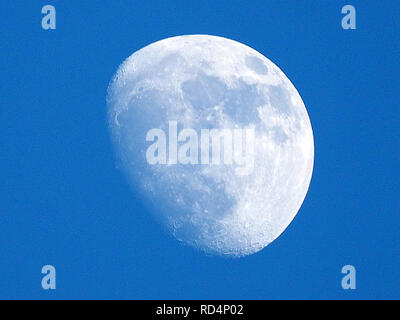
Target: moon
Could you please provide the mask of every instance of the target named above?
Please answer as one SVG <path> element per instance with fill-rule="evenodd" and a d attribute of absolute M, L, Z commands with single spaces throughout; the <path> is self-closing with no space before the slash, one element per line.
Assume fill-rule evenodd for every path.
<path fill-rule="evenodd" d="M 258 252 L 272 242 L 287 228 L 298 212 L 306 196 L 312 175 L 314 158 L 314 144 L 312 128 L 306 108 L 297 90 L 281 70 L 271 61 L 255 50 L 241 43 L 222 37 L 206 35 L 184 35 L 165 39 L 151 44 L 134 53 L 122 63 L 109 84 L 107 98 L 109 128 L 116 152 L 118 165 L 126 175 L 133 188 L 145 205 L 176 239 L 211 254 L 234 257 L 241 257 Z M 146 155 L 152 142 L 148 138 L 149 131 L 156 128 L 166 133 L 167 144 L 171 143 L 170 124 L 176 122 L 178 133 L 187 127 L 199 134 L 205 129 L 252 130 L 254 134 L 254 146 L 251 170 L 246 175 L 237 171 L 238 163 L 149 163 Z M 184 143 L 178 140 L 178 148 Z"/>

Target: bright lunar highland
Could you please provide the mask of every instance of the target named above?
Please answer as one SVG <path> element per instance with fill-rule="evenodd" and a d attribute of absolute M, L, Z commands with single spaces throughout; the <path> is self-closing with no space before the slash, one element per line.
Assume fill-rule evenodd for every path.
<path fill-rule="evenodd" d="M 304 104 L 295 87 L 277 66 L 257 51 L 241 43 L 221 37 L 205 35 L 187 35 L 165 39 L 149 45 L 130 56 L 118 69 L 109 86 L 107 99 L 109 127 L 117 153 L 118 162 L 144 204 L 168 229 L 179 240 L 210 253 L 238 257 L 252 254 L 262 249 L 277 238 L 291 222 L 299 210 L 307 193 L 313 171 L 314 147 L 312 127 Z M 250 170 L 240 170 L 239 161 L 215 164 L 210 161 L 202 163 L 200 155 L 204 151 L 200 133 L 206 129 L 251 132 L 255 135 Z M 155 128 L 165 132 L 165 140 L 159 138 L 159 146 L 165 146 L 167 157 L 165 163 L 154 161 L 150 163 L 147 156 L 150 147 L 156 140 L 149 140 L 148 132 Z M 199 147 L 198 162 L 169 161 L 192 136 Z M 187 134 L 183 140 L 180 133 L 186 128 L 189 133 L 197 132 L 198 136 Z M 221 155 L 229 148 L 221 143 Z M 164 151 L 160 147 L 154 155 L 160 154 Z"/>

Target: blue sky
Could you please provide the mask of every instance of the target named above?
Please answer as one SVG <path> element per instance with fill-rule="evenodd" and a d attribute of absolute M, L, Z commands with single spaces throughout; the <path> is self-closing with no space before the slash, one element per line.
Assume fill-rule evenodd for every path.
<path fill-rule="evenodd" d="M 0 101 L 0 298 L 55 299 L 75 298 L 124 299 L 352 299 L 400 298 L 399 135 L 399 27 L 400 5 L 397 1 L 316 1 L 312 0 L 294 1 L 71 1 L 50 0 L 46 1 L 1 1 L 0 6 L 0 68 L 1 72 Z M 300 92 L 312 122 L 315 139 L 315 166 L 309 192 L 299 213 L 284 233 L 263 251 L 243 259 L 229 259 L 205 255 L 174 240 L 141 208 L 121 172 L 116 169 L 114 154 L 106 124 L 106 88 L 119 64 L 135 51 L 153 42 L 170 36 L 199 33 L 223 36 L 246 44 L 265 55 L 281 68 Z M 57 290 L 45 292 L 41 287 L 41 267 L 48 263 L 57 268 Z M 53 4 L 57 11 L 57 30 L 45 31 L 41 28 L 41 7 L 46 4 Z M 357 30 L 342 30 L 341 25 L 341 7 L 350 3 L 357 8 Z M 348 263 L 357 268 L 357 290 L 341 289 L 341 267 Z"/>

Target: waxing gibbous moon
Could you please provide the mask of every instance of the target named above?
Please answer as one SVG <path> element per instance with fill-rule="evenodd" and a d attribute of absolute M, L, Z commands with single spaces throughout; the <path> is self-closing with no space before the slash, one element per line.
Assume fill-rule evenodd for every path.
<path fill-rule="evenodd" d="M 221 37 L 205 35 L 188 35 L 169 38 L 150 44 L 131 55 L 118 69 L 109 86 L 107 99 L 109 125 L 119 165 L 126 174 L 136 193 L 140 195 L 145 204 L 178 240 L 196 247 L 208 253 L 238 257 L 258 252 L 277 238 L 291 222 L 299 210 L 307 193 L 313 170 L 314 148 L 312 127 L 304 104 L 297 90 L 281 70 L 272 62 L 254 49 L 235 41 Z M 208 163 L 196 162 L 149 163 L 146 155 L 152 142 L 147 139 L 151 129 L 161 130 L 166 133 L 166 152 L 171 151 L 171 123 L 176 124 L 178 133 L 187 128 L 200 134 L 204 129 L 231 129 L 254 130 L 254 143 L 251 170 L 244 174 L 238 170 L 238 163 Z M 185 142 L 178 140 L 178 148 Z"/>

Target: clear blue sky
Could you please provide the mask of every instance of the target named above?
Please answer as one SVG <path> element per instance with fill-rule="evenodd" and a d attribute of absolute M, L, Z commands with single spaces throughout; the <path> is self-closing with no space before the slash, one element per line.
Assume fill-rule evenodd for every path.
<path fill-rule="evenodd" d="M 25 298 L 58 299 L 68 298 L 177 299 L 260 299 L 296 298 L 309 299 L 400 298 L 399 111 L 399 55 L 400 5 L 398 1 L 338 1 L 293 0 L 289 1 L 121 1 L 9 1 L 0 1 L 0 85 L 0 298 Z M 114 155 L 106 124 L 106 88 L 119 64 L 133 52 L 157 40 L 176 35 L 200 33 L 223 36 L 249 45 L 269 58 L 283 70 L 299 91 L 308 109 L 315 136 L 315 166 L 309 192 L 299 213 L 289 227 L 276 241 L 259 253 L 242 259 L 211 257 L 179 243 L 168 235 L 139 205 L 121 172 L 116 169 Z M 357 290 L 345 292 L 341 287 L 341 267 L 348 263 L 357 268 Z M 341 7 L 350 3 L 357 8 L 357 30 L 346 31 L 341 28 Z M 57 30 L 45 31 L 41 28 L 41 7 L 46 4 L 55 5 L 57 12 Z M 41 269 L 47 263 L 57 268 L 57 291 L 44 291 L 41 287 Z"/>

